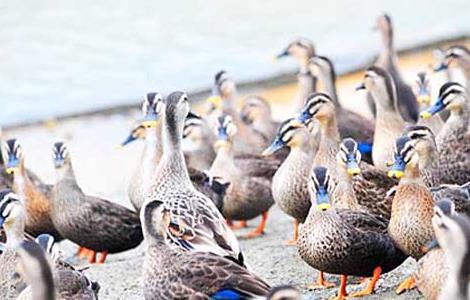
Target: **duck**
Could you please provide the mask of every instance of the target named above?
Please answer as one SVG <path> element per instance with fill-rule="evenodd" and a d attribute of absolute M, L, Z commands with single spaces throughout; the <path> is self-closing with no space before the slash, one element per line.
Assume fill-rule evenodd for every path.
<path fill-rule="evenodd" d="M 295 113 L 296 112 L 300 111 L 304 104 L 305 98 L 310 94 L 317 91 L 317 79 L 310 71 L 308 67 L 308 60 L 316 54 L 314 44 L 308 38 L 299 38 L 294 40 L 280 53 L 276 57 L 277 60 L 286 57 L 293 57 L 297 60 L 299 67 L 299 72 L 297 75 L 297 93 L 292 101 Z"/>
<path fill-rule="evenodd" d="M 397 108 L 397 91 L 392 76 L 385 70 L 376 66 L 372 66 L 367 69 L 364 76 L 363 82 L 355 89 L 360 90 L 364 89 L 368 91 L 375 103 L 376 109 L 375 131 L 374 135 L 373 144 L 372 155 L 373 162 L 375 167 L 384 172 L 388 170 L 387 163 L 390 157 L 393 157 L 393 151 L 394 141 L 401 136 L 406 124 L 399 112 Z"/>
<path fill-rule="evenodd" d="M 169 210 L 170 220 L 166 233 L 166 240 L 175 247 L 189 252 L 208 252 L 230 259 L 243 266 L 245 265 L 244 257 L 236 237 L 212 201 L 206 196 L 195 189 L 190 179 L 181 147 L 184 122 L 190 110 L 188 97 L 185 92 L 176 91 L 166 96 L 164 116 L 162 126 L 163 155 L 153 176 L 151 187 L 144 203 L 149 203 L 156 200 L 164 202 L 165 209 Z"/>
<path fill-rule="evenodd" d="M 93 252 L 89 257 L 89 263 L 96 263 L 96 252 L 102 252 L 97 263 L 104 263 L 108 253 L 117 253 L 134 248 L 140 244 L 143 239 L 139 216 L 133 211 L 123 206 L 101 198 L 85 194 L 77 182 L 73 168 L 71 155 L 66 145 L 62 142 L 56 142 L 52 148 L 53 159 L 57 180 L 53 190 L 54 195 L 52 203 L 51 216 L 53 223 L 62 236 Z"/>
<path fill-rule="evenodd" d="M 468 89 L 470 86 L 470 50 L 466 46 L 462 45 L 453 45 L 444 51 L 444 57 L 434 69 L 435 72 L 438 72 L 446 70 L 450 67 L 448 66 L 455 64 L 458 70 L 462 71 L 465 79 L 465 85 Z"/>
<path fill-rule="evenodd" d="M 464 184 L 470 181 L 470 177 L 468 157 L 470 157 L 470 131 L 469 133 L 470 116 L 469 97 L 467 91 L 461 84 L 454 82 L 446 82 L 440 89 L 437 101 L 429 108 L 420 114 L 421 118 L 427 119 L 441 111 L 446 110 L 450 111 L 450 115 L 442 129 L 436 137 L 436 141 L 439 152 L 439 162 L 444 180 L 453 180 L 449 183 L 460 184 Z"/>
<path fill-rule="evenodd" d="M 4 228 L 6 235 L 6 243 L 0 257 L 0 299 L 16 299 L 21 289 L 23 282 L 20 278 L 13 276 L 16 272 L 16 267 L 18 260 L 16 251 L 23 241 L 24 240 L 25 226 L 25 220 L 26 218 L 24 205 L 19 196 L 14 193 L 11 189 L 7 188 L 0 191 L 0 228 Z"/>
<path fill-rule="evenodd" d="M 265 298 L 268 300 L 302 300 L 302 297 L 299 291 L 295 287 L 288 285 L 282 285 L 278 286 L 272 287 L 267 297 Z"/>
<path fill-rule="evenodd" d="M 340 138 L 336 120 L 335 106 L 330 96 L 323 93 L 314 93 L 307 98 L 306 103 L 302 111 L 297 117 L 299 121 L 305 124 L 314 118 L 318 121 L 321 131 L 321 138 L 318 150 L 315 156 L 312 167 L 319 166 L 327 167 L 331 177 L 337 184 L 340 178 L 337 156 L 340 150 Z M 389 218 L 391 209 L 391 201 L 387 194 L 390 188 L 394 187 L 397 181 L 387 177 L 379 168 L 363 163 L 359 169 L 351 169 L 347 172 L 354 172 L 353 187 L 359 204 L 367 207 L 378 216 Z M 336 201 L 342 195 L 338 190 L 333 193 L 333 201 Z M 352 158 L 358 157 L 356 152 L 357 148 L 353 149 Z M 354 163 L 359 164 L 360 160 Z"/>
<path fill-rule="evenodd" d="M 259 132 L 265 136 L 267 140 L 272 141 L 276 135 L 278 129 L 280 125 L 280 122 L 274 121 L 272 117 L 271 107 L 268 101 L 260 96 L 254 95 L 250 95 L 244 98 L 240 114 L 242 119 L 245 123 L 250 125 L 253 129 Z"/>
<path fill-rule="evenodd" d="M 459 214 L 453 214 L 449 215 L 443 214 L 436 214 L 435 219 L 433 224 L 435 228 L 437 243 L 443 250 L 445 259 L 448 269 L 447 276 L 439 294 L 438 300 L 451 299 L 462 300 L 470 298 L 468 290 L 470 279 L 470 269 L 467 262 L 470 258 L 470 220 L 467 215 Z"/>
<path fill-rule="evenodd" d="M 184 127 L 183 136 L 183 151 L 189 168 L 192 168 L 198 170 L 209 170 L 216 156 L 216 154 L 212 146 L 215 142 L 216 138 L 207 121 L 203 118 L 195 114 L 192 114 L 187 117 Z"/>
<path fill-rule="evenodd" d="M 271 186 L 272 193 L 274 201 L 280 208 L 285 213 L 294 219 L 294 223 L 293 238 L 286 243 L 289 245 L 295 245 L 298 237 L 298 228 L 299 224 L 304 222 L 306 218 L 311 205 L 308 190 L 307 180 L 304 180 L 309 177 L 315 151 L 310 138 L 310 132 L 305 125 L 294 117 L 286 120 L 280 125 L 278 132 L 271 145 L 263 151 L 262 156 L 270 156 L 284 148 L 289 148 L 290 150 L 288 155 L 274 175 Z"/>
<path fill-rule="evenodd" d="M 0 189 L 4 189 L 12 186 L 13 179 L 11 174 L 8 174 L 6 171 L 5 162 L 4 158 L 3 147 L 0 147 Z M 3 132 L 1 128 L 0 129 L 0 145 L 3 145 L 2 136 L 3 138 Z"/>
<path fill-rule="evenodd" d="M 393 25 L 391 17 L 387 14 L 382 14 L 377 19 L 376 24 L 376 28 L 380 31 L 382 39 L 382 47 L 379 55 L 374 64 L 376 66 L 387 71 L 393 79 L 396 87 L 397 105 L 399 111 L 404 119 L 405 120 L 411 123 L 417 123 L 419 113 L 417 100 L 411 88 L 403 79 L 398 64 L 398 56 L 394 47 Z M 373 107 L 377 105 L 376 99 L 374 102 L 369 101 L 369 105 Z"/>
<path fill-rule="evenodd" d="M 369 214 L 355 210 L 336 208 L 330 199 L 334 188 L 335 181 L 331 179 L 328 168 L 321 166 L 316 166 L 312 171 L 309 181 L 309 190 L 311 194 L 312 206 L 305 222 L 301 227 L 297 247 L 300 257 L 308 264 L 321 272 L 319 278 L 318 284 L 322 284 L 322 272 L 341 275 L 341 282 L 336 299 L 344 299 L 347 295 L 346 285 L 348 276 L 354 276 L 373 277 L 364 290 L 351 294 L 351 296 L 363 296 L 373 293 L 380 276 L 398 267 L 407 257 L 396 245 L 387 232 L 387 223 Z"/>
<path fill-rule="evenodd" d="M 372 163 L 371 151 L 374 132 L 374 123 L 366 118 L 342 106 L 338 97 L 336 85 L 336 73 L 332 61 L 324 56 L 314 56 L 309 61 L 308 65 L 310 70 L 319 80 L 323 84 L 326 94 L 330 95 L 336 107 L 336 112 L 340 137 L 345 138 L 350 137 L 358 141 L 363 160 Z"/>
<path fill-rule="evenodd" d="M 7 159 L 6 170 L 8 173 L 13 174 L 13 183 L 12 187 L 16 194 L 20 196 L 25 205 L 27 211 L 26 226 L 26 232 L 35 237 L 42 233 L 48 233 L 52 235 L 58 240 L 64 239 L 53 223 L 51 217 L 51 209 L 53 195 L 52 190 L 52 185 L 41 184 L 40 186 L 35 185 L 25 168 L 25 155 L 23 149 L 20 144 L 16 139 L 8 139 L 4 145 L 4 153 Z"/>
<path fill-rule="evenodd" d="M 246 236 L 250 238 L 257 237 L 263 234 L 268 217 L 268 211 L 274 203 L 273 197 L 271 191 L 271 181 L 269 178 L 253 175 L 245 169 L 238 168 L 234 155 L 233 145 L 237 131 L 237 127 L 233 124 L 231 116 L 223 115 L 219 117 L 216 129 L 217 135 L 217 140 L 214 146 L 217 153 L 216 157 L 209 171 L 214 176 L 230 183 L 224 198 L 223 215 L 230 222 L 233 220 L 240 220 L 245 222 L 261 215 L 261 221 L 258 227 Z"/>
<path fill-rule="evenodd" d="M 419 110 L 420 112 L 424 111 L 430 107 L 431 103 L 430 78 L 425 72 L 419 72 L 416 77 L 415 81 L 414 90 L 419 106 Z M 436 115 L 427 119 L 419 118 L 417 125 L 422 125 L 427 127 L 431 129 L 436 136 L 440 131 L 444 125 L 444 122 L 440 115 Z"/>
<path fill-rule="evenodd" d="M 217 123 L 217 119 L 221 114 L 226 114 L 231 116 L 234 124 L 238 127 L 238 132 L 234 149 L 237 154 L 244 153 L 259 154 L 266 147 L 269 142 L 263 134 L 244 122 L 236 108 L 237 92 L 235 82 L 226 71 L 222 70 L 215 75 L 213 91 L 213 96 L 207 99 L 207 102 L 210 106 L 207 118 L 212 128 Z"/>
<path fill-rule="evenodd" d="M 168 228 L 171 228 L 174 217 L 164 202 L 158 199 L 152 199 L 147 202 L 141 211 L 140 217 L 143 225 L 145 240 L 147 245 L 143 268 L 144 295 L 145 299 L 168 299 L 196 297 L 202 299 L 240 299 L 256 297 L 267 297 L 270 288 L 268 284 L 245 268 L 228 258 L 215 254 L 210 251 L 185 251 L 178 247 L 172 247 L 168 242 Z M 205 218 L 201 214 L 198 218 Z M 169 97 L 176 96 L 171 93 Z"/>
<path fill-rule="evenodd" d="M 143 118 L 122 143 L 121 147 L 126 146 L 135 141 L 141 139 L 145 139 L 145 145 L 139 162 L 134 173 L 128 188 L 128 195 L 131 202 L 136 211 L 140 211 L 150 186 L 152 177 L 163 154 L 162 133 L 162 116 L 163 112 L 162 105 L 164 105 L 162 97 L 159 93 L 152 92 L 147 94 L 144 98 L 142 106 Z M 216 205 L 219 210 L 222 210 L 223 201 L 228 182 L 223 183 L 206 172 L 188 166 L 188 171 L 192 182 L 198 190 L 209 197 Z M 191 112 L 186 120 L 193 120 L 199 117 Z M 212 144 L 207 145 L 212 148 Z M 186 124 L 191 121 L 186 121 Z"/>
<path fill-rule="evenodd" d="M 445 260 L 444 253 L 442 249 L 438 247 L 438 243 L 435 237 L 435 239 L 425 246 L 423 250 L 426 254 L 418 261 L 417 269 L 413 276 L 416 278 L 416 285 L 421 294 L 427 299 L 436 300 L 441 292 L 443 285 L 444 287 L 445 280 L 449 272 L 449 268 Z M 439 222 L 441 215 L 449 216 L 456 215 L 455 206 L 453 202 L 448 198 L 436 201 L 433 211 L 432 224 L 435 235 L 440 233 L 437 227 L 436 227 Z"/>

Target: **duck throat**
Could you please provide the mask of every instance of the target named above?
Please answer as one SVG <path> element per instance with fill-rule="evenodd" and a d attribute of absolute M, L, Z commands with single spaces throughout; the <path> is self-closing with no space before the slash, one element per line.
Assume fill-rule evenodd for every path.
<path fill-rule="evenodd" d="M 340 138 L 335 116 L 331 115 L 324 118 L 317 119 L 320 125 L 321 135 L 321 139 L 318 150 L 315 156 L 314 166 L 323 166 L 329 169 L 329 171 L 335 174 L 336 166 L 336 156 L 339 150 L 339 144 Z"/>
<path fill-rule="evenodd" d="M 330 96 L 337 107 L 341 105 L 340 104 L 338 98 L 336 84 L 336 75 L 333 69 L 328 71 L 322 69 L 319 75 L 318 76 L 324 87 L 325 92 Z"/>
<path fill-rule="evenodd" d="M 14 173 L 13 178 L 13 187 L 15 191 L 20 197 L 23 201 L 25 201 L 27 197 L 26 192 L 28 189 L 32 189 L 34 188 L 32 183 L 30 179 L 27 174 L 26 170 L 23 159 L 20 163 L 18 170 Z"/>
<path fill-rule="evenodd" d="M 4 227 L 7 238 L 6 246 L 10 249 L 16 249 L 22 243 L 24 239 L 25 227 L 25 218 L 24 214 L 21 215 L 16 217 L 16 219 L 7 225 L 6 223 Z"/>

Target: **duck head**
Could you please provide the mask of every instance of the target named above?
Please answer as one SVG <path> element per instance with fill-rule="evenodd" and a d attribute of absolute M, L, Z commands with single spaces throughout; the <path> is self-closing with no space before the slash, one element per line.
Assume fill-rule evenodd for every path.
<path fill-rule="evenodd" d="M 271 120 L 271 108 L 268 102 L 264 98 L 257 96 L 248 96 L 245 100 L 240 114 L 241 118 L 245 123 L 250 124 L 257 121 L 262 120 Z"/>
<path fill-rule="evenodd" d="M 145 125 L 139 124 L 133 128 L 128 136 L 120 145 L 123 147 L 135 141 L 140 139 L 144 139 L 146 136 L 146 131 L 147 127 Z"/>
<path fill-rule="evenodd" d="M 427 119 L 445 109 L 452 111 L 457 111 L 462 110 L 463 107 L 467 105 L 467 92 L 465 88 L 460 84 L 456 82 L 447 82 L 440 88 L 438 98 L 436 102 L 430 107 L 426 110 L 420 113 L 420 118 Z"/>
<path fill-rule="evenodd" d="M 396 140 L 394 152 L 394 159 L 393 163 L 389 163 L 392 167 L 388 174 L 389 177 L 399 179 L 403 177 L 407 168 L 414 168 L 418 163 L 418 156 L 414 148 L 413 143 L 410 138 L 406 136 L 402 136 Z"/>
<path fill-rule="evenodd" d="M 336 80 L 336 76 L 333 64 L 331 60 L 324 56 L 313 56 L 308 62 L 308 68 L 311 73 L 312 74 L 317 77 L 322 77 L 325 75 L 330 75 L 334 83 Z"/>
<path fill-rule="evenodd" d="M 65 166 L 70 164 L 71 163 L 71 159 L 70 154 L 66 146 L 63 142 L 57 142 L 53 145 L 52 152 L 54 167 L 57 169 L 61 169 Z"/>
<path fill-rule="evenodd" d="M 312 172 L 309 184 L 311 195 L 315 198 L 316 209 L 319 211 L 326 211 L 331 208 L 330 193 L 333 187 L 333 183 L 330 179 L 330 176 L 327 168 L 319 166 L 321 167 L 315 167 Z"/>
<path fill-rule="evenodd" d="M 297 119 L 304 124 L 308 125 L 312 120 L 313 118 L 317 119 L 320 123 L 331 118 L 335 113 L 335 107 L 333 102 L 330 96 L 324 93 L 314 93 L 308 96 L 302 109 Z"/>
<path fill-rule="evenodd" d="M 218 117 L 217 121 L 216 132 L 217 140 L 214 146 L 214 148 L 218 149 L 221 148 L 231 145 L 235 136 L 237 132 L 237 128 L 235 124 L 232 122 L 232 118 L 228 115 L 221 115 L 223 116 Z"/>
<path fill-rule="evenodd" d="M 363 81 L 360 85 L 356 87 L 356 90 L 366 90 L 371 93 L 377 105 L 379 105 L 385 109 L 392 110 L 396 109 L 396 88 L 393 79 L 389 73 L 385 70 L 381 68 L 376 66 L 372 66 L 367 69 L 364 75 Z"/>
<path fill-rule="evenodd" d="M 142 105 L 143 120 L 140 124 L 147 128 L 152 128 L 157 127 L 157 125 L 160 120 L 162 110 L 164 106 L 163 96 L 159 93 L 153 92 L 145 95 Z"/>
<path fill-rule="evenodd" d="M 18 196 L 10 189 L 5 189 L 0 192 L 0 228 L 4 228 L 18 222 L 24 222 L 24 210 L 23 205 Z"/>
<path fill-rule="evenodd" d="M 449 65 L 454 61 L 458 64 L 464 65 L 468 65 L 470 61 L 470 50 L 465 46 L 461 45 L 457 45 L 449 48 L 444 52 L 443 57 L 440 58 L 440 62 L 439 63 L 434 69 L 435 73 L 436 72 L 442 71 L 448 69 Z"/>
<path fill-rule="evenodd" d="M 357 142 L 351 138 L 343 139 L 340 145 L 340 149 L 337 155 L 337 160 L 340 165 L 346 169 L 349 176 L 354 176 L 359 175 L 361 171 L 359 165 L 361 158 L 361 154 L 358 148 Z"/>
<path fill-rule="evenodd" d="M 23 167 L 24 161 L 24 156 L 23 151 L 21 146 L 16 139 L 10 139 L 5 142 L 4 147 L 3 156 L 4 154 L 4 160 L 6 163 L 5 167 L 8 174 L 12 174 L 19 171 Z"/>
<path fill-rule="evenodd" d="M 315 49 L 313 43 L 309 40 L 305 38 L 300 38 L 293 41 L 280 53 L 275 57 L 278 59 L 285 57 L 291 56 L 301 61 L 306 61 L 315 54 Z"/>
<path fill-rule="evenodd" d="M 417 102 L 421 105 L 426 107 L 430 105 L 431 96 L 430 95 L 430 81 L 426 73 L 425 72 L 421 72 L 417 74 L 413 88 L 416 96 Z"/>
<path fill-rule="evenodd" d="M 285 147 L 296 147 L 300 146 L 306 141 L 308 142 L 309 137 L 304 124 L 300 122 L 297 118 L 290 118 L 283 122 L 279 128 L 274 140 L 270 146 L 262 152 L 262 156 L 268 156 L 273 154 L 281 149 Z"/>
<path fill-rule="evenodd" d="M 420 156 L 431 157 L 435 155 L 437 151 L 437 147 L 434 134 L 430 128 L 426 126 L 420 125 L 415 125 L 409 126 L 405 129 L 404 134 L 409 137 L 412 142 L 414 147 Z"/>

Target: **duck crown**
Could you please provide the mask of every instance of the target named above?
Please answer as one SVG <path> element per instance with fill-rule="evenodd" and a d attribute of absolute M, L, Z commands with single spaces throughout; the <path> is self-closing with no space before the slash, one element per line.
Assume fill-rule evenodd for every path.
<path fill-rule="evenodd" d="M 358 164 L 361 160 L 361 154 L 359 150 L 358 152 L 358 145 L 356 141 L 354 139 L 350 138 L 346 138 L 344 139 L 343 139 L 340 145 L 340 156 L 344 163 L 346 163 L 351 156 Z"/>
<path fill-rule="evenodd" d="M 320 167 L 315 167 L 312 171 L 311 179 L 312 179 L 314 186 L 315 190 L 317 190 L 321 187 L 325 187 L 328 190 L 330 187 L 330 177 L 328 169 L 326 167 L 318 166 Z"/>
<path fill-rule="evenodd" d="M 69 153 L 67 148 L 65 144 L 62 142 L 58 142 L 54 143 L 52 151 L 53 153 L 53 158 L 57 160 L 57 159 L 61 159 L 63 160 L 69 157 Z"/>
<path fill-rule="evenodd" d="M 321 106 L 327 103 L 333 103 L 332 99 L 331 98 L 328 94 L 324 93 L 313 93 L 308 96 L 305 102 L 303 111 L 308 111 L 308 113 L 312 116 L 314 116 Z"/>
<path fill-rule="evenodd" d="M 452 96 L 453 96 L 465 93 L 466 91 L 465 87 L 464 87 L 460 84 L 456 82 L 447 82 L 442 85 L 439 91 L 439 98 L 443 101 L 445 105 L 448 104 L 451 100 Z"/>
<path fill-rule="evenodd" d="M 14 193 L 11 189 L 7 188 L 0 191 L 0 217 L 4 220 L 9 217 L 10 214 L 12 209 L 13 205 L 20 202 L 19 197 L 18 195 Z"/>
<path fill-rule="evenodd" d="M 5 149 L 5 156 L 6 154 L 5 160 L 10 160 L 14 158 L 16 159 L 20 159 L 22 156 L 22 148 L 17 139 L 10 139 L 6 141 L 4 145 Z"/>
<path fill-rule="evenodd" d="M 53 258 L 56 254 L 56 245 L 55 240 L 53 236 L 49 234 L 39 234 L 41 235 L 37 236 L 35 240 L 37 244 L 39 244 L 43 250 L 47 253 Z"/>
<path fill-rule="evenodd" d="M 427 139 L 435 140 L 435 138 L 434 134 L 430 128 L 426 126 L 420 125 L 412 125 L 406 127 L 404 133 L 407 136 L 412 140 Z"/>
<path fill-rule="evenodd" d="M 142 106 L 142 111 L 144 115 L 144 116 L 149 114 L 152 113 L 157 114 L 160 112 L 163 105 L 163 97 L 160 93 L 154 92 L 150 92 L 152 93 L 147 93 L 144 97 L 143 103 Z"/>
<path fill-rule="evenodd" d="M 455 214 L 455 204 L 448 198 L 444 198 L 436 202 L 434 209 L 435 214 L 439 216 L 443 215 L 450 216 Z"/>
<path fill-rule="evenodd" d="M 456 45 L 448 48 L 446 52 L 446 57 L 455 57 L 470 56 L 470 51 L 466 46 L 462 45 Z"/>

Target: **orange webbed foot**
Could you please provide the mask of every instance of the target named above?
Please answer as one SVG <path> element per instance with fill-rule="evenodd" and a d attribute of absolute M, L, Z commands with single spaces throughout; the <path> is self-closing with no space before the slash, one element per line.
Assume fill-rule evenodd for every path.
<path fill-rule="evenodd" d="M 374 293 L 376 284 L 379 279 L 382 272 L 382 270 L 380 266 L 374 269 L 372 278 L 371 279 L 366 288 L 360 291 L 350 294 L 351 297 L 362 297 L 368 295 L 370 295 Z"/>
<path fill-rule="evenodd" d="M 341 275 L 340 278 L 340 285 L 337 296 L 331 299 L 338 300 L 342 300 L 347 299 L 347 295 L 348 296 L 346 288 L 347 284 L 347 276 L 345 275 Z"/>
<path fill-rule="evenodd" d="M 399 294 L 412 289 L 415 288 L 416 284 L 416 280 L 415 280 L 414 276 L 410 276 L 402 282 L 400 284 L 396 290 L 396 293 Z"/>
<path fill-rule="evenodd" d="M 309 285 L 308 284 L 307 289 L 312 290 L 318 289 L 322 289 L 334 287 L 336 286 L 336 284 L 331 282 L 326 281 L 324 277 L 324 273 L 322 272 L 320 272 L 320 273 L 317 280 L 315 284 Z"/>
<path fill-rule="evenodd" d="M 253 238 L 258 237 L 264 234 L 264 229 L 266 226 L 266 224 L 268 216 L 268 212 L 264 212 L 262 215 L 261 221 L 255 230 L 251 232 L 246 235 L 246 238 Z"/>

